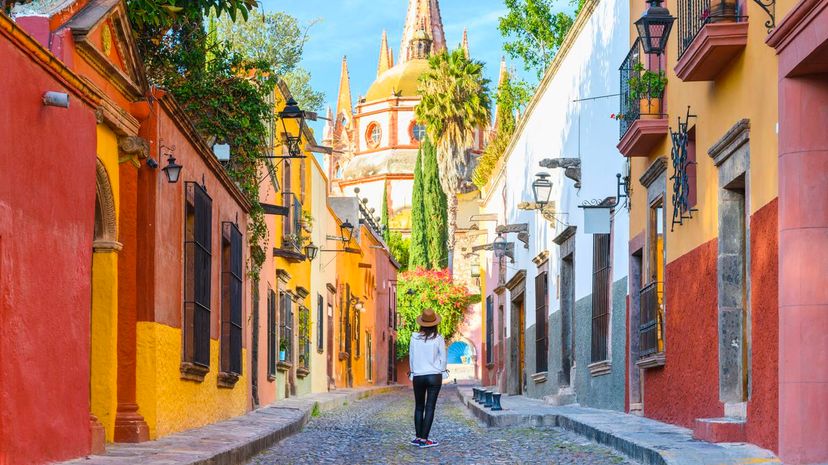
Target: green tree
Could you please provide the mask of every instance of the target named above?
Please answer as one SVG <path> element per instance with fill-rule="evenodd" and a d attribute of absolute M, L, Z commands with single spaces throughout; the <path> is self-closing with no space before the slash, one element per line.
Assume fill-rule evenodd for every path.
<path fill-rule="evenodd" d="M 433 55 L 429 60 L 429 69 L 420 78 L 419 92 L 422 98 L 415 110 L 417 120 L 425 123 L 428 136 L 436 145 L 440 184 L 448 198 L 449 205 L 448 224 L 448 267 L 452 268 L 454 241 L 457 218 L 457 194 L 464 186 L 464 181 L 470 178 L 468 150 L 473 146 L 475 131 L 488 126 L 490 118 L 490 98 L 487 79 L 483 75 L 483 63 L 466 57 L 463 49 L 459 48 L 451 52 L 447 51 Z"/>
<path fill-rule="evenodd" d="M 408 270 L 410 243 L 410 238 L 404 238 L 401 233 L 397 231 L 390 232 L 390 235 L 388 245 L 391 252 L 394 257 L 401 266 L 399 272 L 404 272 Z"/>
<path fill-rule="evenodd" d="M 507 149 L 516 128 L 516 119 L 515 114 L 521 106 L 521 102 L 525 98 L 525 94 L 519 89 L 523 84 L 513 85 L 511 76 L 506 74 L 503 78 L 498 89 L 497 98 L 496 124 L 493 135 L 480 158 L 473 174 L 472 180 L 478 188 L 483 188 L 487 183 L 496 165 Z"/>
<path fill-rule="evenodd" d="M 253 10 L 247 19 L 233 18 L 226 14 L 218 18 L 216 27 L 218 40 L 227 43 L 232 50 L 251 62 L 267 63 L 269 71 L 281 77 L 288 86 L 292 95 L 304 110 L 319 111 L 325 99 L 325 93 L 312 89 L 310 72 L 299 66 L 305 44 L 309 38 L 309 30 L 318 20 L 303 25 L 294 17 L 283 12 L 265 13 Z"/>
<path fill-rule="evenodd" d="M 555 7 L 563 2 L 556 0 L 504 0 L 507 11 L 506 15 L 500 18 L 498 27 L 501 34 L 506 40 L 503 47 L 507 54 L 514 58 L 522 60 L 525 71 L 535 71 L 539 79 L 542 77 L 564 40 L 569 30 L 574 23 L 574 16 L 562 11 L 555 12 Z M 586 0 L 570 0 L 569 4 L 575 7 L 575 15 L 579 12 Z"/>
<path fill-rule="evenodd" d="M 388 207 L 387 196 L 387 185 L 385 185 L 383 191 L 382 207 L 381 218 L 381 225 L 383 229 L 383 238 L 386 243 L 388 243 L 390 239 L 390 227 Z"/>
<path fill-rule="evenodd" d="M 440 184 L 436 150 L 427 136 L 422 143 L 423 169 L 422 167 L 424 207 L 426 219 L 426 237 L 428 253 L 429 268 L 438 270 L 446 267 L 448 259 L 448 245 L 447 222 L 448 209 L 447 198 Z"/>
<path fill-rule="evenodd" d="M 415 269 L 421 267 L 426 267 L 429 265 L 426 227 L 426 216 L 424 200 L 423 163 L 423 148 L 420 146 L 417 156 L 414 173 L 414 183 L 412 195 L 411 226 L 411 233 L 409 253 L 409 261 L 408 265 L 409 269 Z"/>

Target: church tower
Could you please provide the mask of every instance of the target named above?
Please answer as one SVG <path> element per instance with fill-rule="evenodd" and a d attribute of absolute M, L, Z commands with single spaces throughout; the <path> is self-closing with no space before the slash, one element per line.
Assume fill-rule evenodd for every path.
<path fill-rule="evenodd" d="M 328 161 L 332 195 L 352 195 L 358 187 L 360 197 L 368 199 L 369 207 L 381 211 L 383 201 L 382 196 L 386 192 L 391 228 L 408 235 L 410 226 L 411 195 L 413 190 L 414 170 L 420 143 L 425 134 L 425 126 L 415 120 L 415 107 L 420 102 L 419 77 L 429 70 L 428 58 L 432 55 L 446 50 L 446 41 L 438 0 L 410 0 L 397 62 L 388 44 L 388 34 L 383 30 L 379 46 L 376 78 L 365 94 L 356 101 L 352 101 L 347 61 L 343 59 L 334 123 L 325 132 L 331 134 L 329 145 L 334 149 Z M 482 153 L 483 133 L 482 128 L 475 137 L 476 141 L 473 152 Z M 468 52 L 468 38 L 465 32 L 457 42 Z"/>

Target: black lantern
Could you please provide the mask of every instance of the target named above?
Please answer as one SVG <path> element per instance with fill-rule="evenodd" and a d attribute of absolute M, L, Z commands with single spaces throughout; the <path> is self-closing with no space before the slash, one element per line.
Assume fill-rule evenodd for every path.
<path fill-rule="evenodd" d="M 169 152 L 168 157 L 167 164 L 162 170 L 165 174 L 169 183 L 177 183 L 179 179 L 182 166 L 176 163 L 176 158 Z"/>
<path fill-rule="evenodd" d="M 662 0 L 647 0 L 650 5 L 644 13 L 635 23 L 645 54 L 658 54 L 664 53 L 675 17 L 672 16 L 667 8 L 661 6 Z"/>
<path fill-rule="evenodd" d="M 495 257 L 499 259 L 505 256 L 507 250 L 508 244 L 505 238 L 500 233 L 493 243 L 493 249 Z"/>
<path fill-rule="evenodd" d="M 313 261 L 316 257 L 319 251 L 319 247 L 314 245 L 312 242 L 304 247 L 305 254 L 306 256 L 309 261 Z"/>
<path fill-rule="evenodd" d="M 353 236 L 354 229 L 354 225 L 347 220 L 340 225 L 341 237 L 343 243 L 347 245 L 351 240 Z"/>
<path fill-rule="evenodd" d="M 282 122 L 289 156 L 293 158 L 302 158 L 301 139 L 305 123 L 306 116 L 304 111 L 300 109 L 296 101 L 291 96 L 287 101 L 283 110 L 277 114 Z M 296 120 L 298 127 L 298 134 L 294 135 L 290 132 L 287 126 L 287 120 Z"/>
<path fill-rule="evenodd" d="M 535 202 L 538 206 L 542 208 L 549 203 L 549 199 L 552 191 L 552 182 L 548 179 L 550 175 L 542 172 L 536 174 L 536 179 L 532 184 L 532 186 Z"/>

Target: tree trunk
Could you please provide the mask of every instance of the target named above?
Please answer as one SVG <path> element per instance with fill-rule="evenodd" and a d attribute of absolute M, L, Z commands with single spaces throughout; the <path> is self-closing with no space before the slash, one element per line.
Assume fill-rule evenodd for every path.
<path fill-rule="evenodd" d="M 453 277 L 453 262 L 455 245 L 456 239 L 457 221 L 458 199 L 456 194 L 450 196 L 448 218 L 448 263 L 449 275 Z"/>

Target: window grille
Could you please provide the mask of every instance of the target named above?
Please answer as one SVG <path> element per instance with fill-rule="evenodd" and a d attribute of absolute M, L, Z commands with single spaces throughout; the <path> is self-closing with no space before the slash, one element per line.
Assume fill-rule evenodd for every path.
<path fill-rule="evenodd" d="M 289 294 L 282 292 L 280 295 L 280 351 L 283 343 L 287 346 L 285 350 L 286 354 L 285 361 L 292 362 L 294 353 L 294 345 L 293 341 L 294 337 L 293 328 L 294 315 L 292 305 L 293 303 L 292 298 Z"/>
<path fill-rule="evenodd" d="M 268 313 L 267 314 L 267 323 L 268 345 L 267 351 L 268 369 L 268 373 L 271 377 L 276 375 L 276 365 L 278 353 L 278 342 L 276 328 L 276 293 L 271 289 L 269 289 L 267 300 Z"/>
<path fill-rule="evenodd" d="M 184 263 L 184 361 L 207 367 L 210 365 L 211 269 L 212 200 L 203 187 L 193 182 L 186 182 Z"/>
<path fill-rule="evenodd" d="M 324 323 L 325 319 L 324 306 L 324 300 L 320 293 L 318 294 L 317 299 L 317 352 L 321 353 L 324 352 Z"/>
<path fill-rule="evenodd" d="M 221 371 L 240 375 L 242 371 L 242 271 L 243 266 L 242 253 L 242 236 L 237 226 L 231 222 L 222 222 L 222 317 L 221 340 Z"/>
<path fill-rule="evenodd" d="M 610 297 L 609 292 L 611 278 L 610 234 L 594 234 L 593 239 L 593 272 L 592 295 L 592 363 L 608 360 L 608 345 L 609 305 Z"/>
<path fill-rule="evenodd" d="M 639 347 L 640 359 L 662 351 L 660 342 L 662 333 L 663 310 L 661 303 L 661 293 L 662 291 L 660 282 L 651 282 L 642 288 L 640 295 L 640 308 Z"/>
<path fill-rule="evenodd" d="M 486 300 L 486 363 L 490 364 L 494 363 L 494 328 L 493 313 L 494 309 L 493 300 L 493 296 L 488 296 Z"/>
<path fill-rule="evenodd" d="M 536 361 L 536 373 L 545 372 L 548 370 L 548 314 L 547 310 L 548 290 L 548 272 L 542 272 L 537 275 L 535 279 L 535 290 L 536 310 L 535 314 L 536 320 L 536 339 L 535 343 Z"/>

